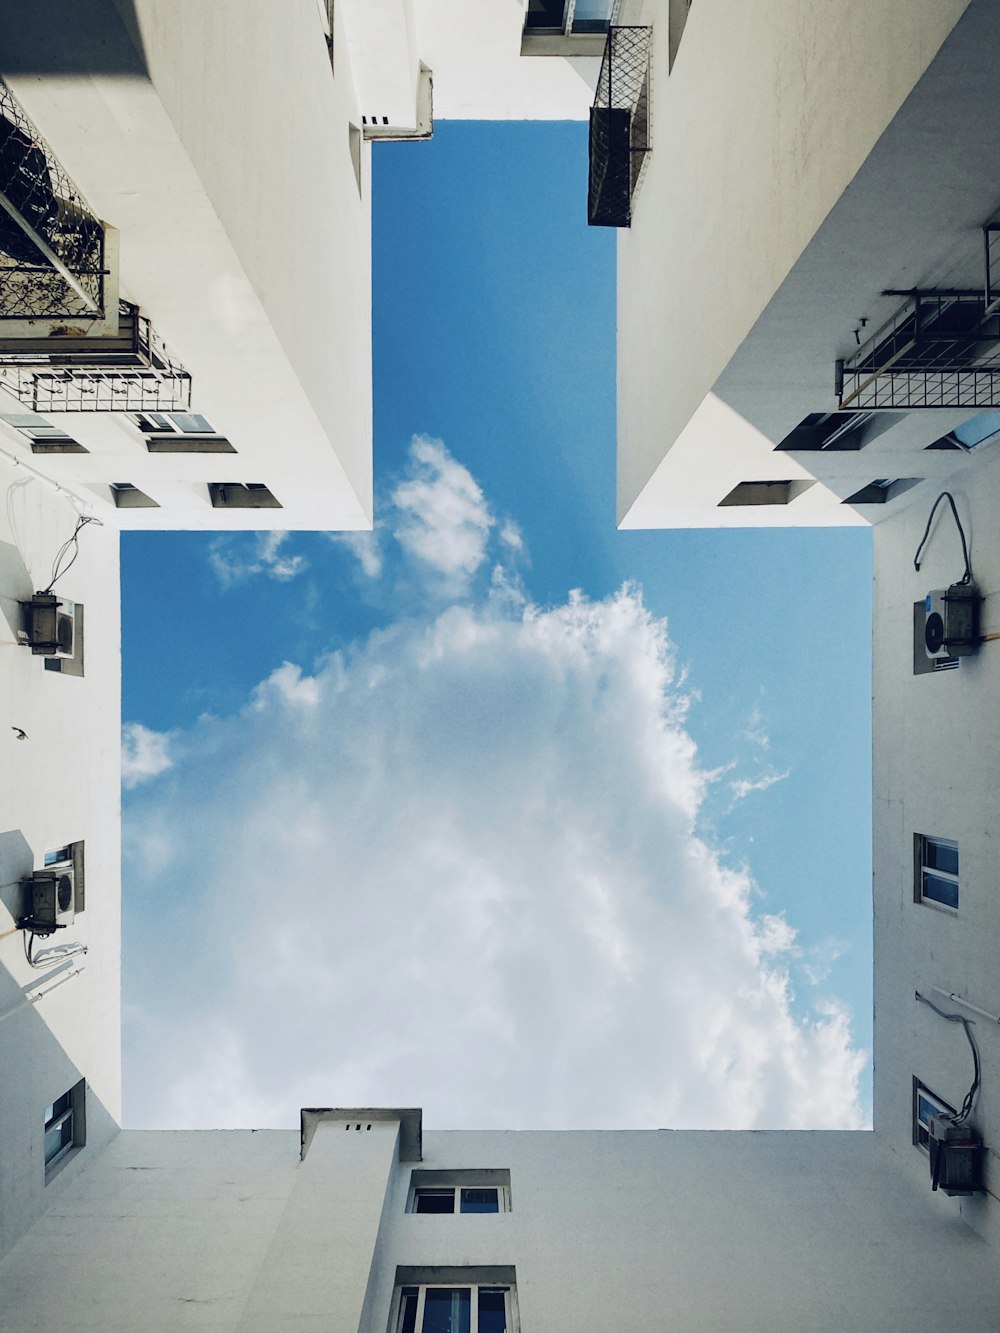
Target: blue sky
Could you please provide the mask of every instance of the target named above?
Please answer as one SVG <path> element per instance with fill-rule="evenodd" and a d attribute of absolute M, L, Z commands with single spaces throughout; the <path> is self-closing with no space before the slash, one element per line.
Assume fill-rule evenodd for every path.
<path fill-rule="evenodd" d="M 316 807 L 299 843 L 315 839 L 326 865 L 345 855 L 355 877 L 381 867 L 367 893 L 389 913 L 416 895 L 447 915 L 463 892 L 489 917 L 490 931 L 467 921 L 447 959 L 456 976 L 488 938 L 492 1004 L 479 1017 L 486 1030 L 510 1017 L 506 1104 L 507 1123 L 637 1123 L 685 1123 L 750 1124 L 858 1123 L 871 1107 L 867 1078 L 846 1091 L 870 1042 L 870 542 L 867 530 L 618 532 L 614 529 L 614 233 L 585 227 L 586 126 L 443 124 L 430 144 L 379 145 L 374 155 L 374 340 L 376 534 L 356 543 L 293 535 L 127 534 L 122 537 L 124 717 L 132 764 L 125 804 L 126 1117 L 134 1124 L 156 1123 L 155 1079 L 173 1078 L 173 1122 L 288 1123 L 278 1032 L 256 1039 L 234 1018 L 252 982 L 240 970 L 252 956 L 293 1004 L 298 991 L 274 958 L 286 947 L 262 929 L 236 945 L 222 937 L 180 977 L 167 973 L 191 927 L 185 911 L 225 893 L 225 863 L 198 866 L 193 854 L 225 817 L 261 821 L 254 771 L 272 775 L 275 808 L 304 809 L 317 789 L 339 793 L 336 811 Z M 429 1101 L 435 1124 L 485 1123 L 475 1096 L 437 1095 L 442 1074 L 412 1032 L 405 1049 L 373 1070 L 332 1042 L 328 1064 L 287 1092 L 337 1101 Z M 522 995 L 566 1035 L 564 1061 L 575 1073 L 552 1088 L 530 1057 L 515 1015 Z M 591 905 L 567 930 L 565 992 L 524 940 L 512 944 L 515 919 L 544 934 L 549 909 L 571 918 L 582 897 Z M 656 1045 L 687 1000 L 718 1026 L 719 1068 L 705 1072 L 696 1023 L 677 1049 Z M 586 1029 L 565 1015 L 577 967 L 610 969 Z M 434 882 L 416 885 L 392 857 L 392 842 L 440 820 L 433 843 L 411 858 Z M 592 771 L 596 786 L 562 777 L 563 808 L 550 786 L 533 789 L 530 808 L 490 781 Z M 661 930 L 664 969 L 673 940 L 689 940 L 672 990 L 638 940 Z M 377 818 L 352 861 L 345 848 L 380 800 L 386 794 L 385 847 Z M 392 785 L 405 772 L 439 797 L 429 813 Z M 376 714 L 359 682 L 391 676 L 410 662 Z M 477 1048 L 473 1025 L 437 1056 L 467 1061 Z M 429 1006 L 425 1034 L 450 995 L 422 972 Z M 601 1064 L 622 1105 L 574 1074 Z M 620 1069 L 621 1023 L 649 1032 Z M 313 718 L 293 757 L 282 744 L 305 708 Z M 766 1027 L 741 1028 L 747 1007 L 774 1008 Z M 556 862 L 539 804 L 565 837 Z M 689 971 L 692 940 L 705 939 L 702 973 Z M 413 975 L 401 992 L 376 1004 L 413 1004 Z M 383 917 L 353 921 L 367 945 Z M 170 1032 L 161 1016 L 168 987 L 178 1020 Z M 741 974 L 740 992 L 727 996 L 718 973 Z M 649 1077 L 657 1059 L 678 1071 L 665 1080 Z M 731 914 L 725 939 L 714 934 L 719 912 Z M 326 889 L 309 917 L 331 913 Z M 608 815 L 599 850 L 589 834 Z M 520 860 L 504 847 L 522 831 Z M 794 1094 L 806 1075 L 816 1095 Z M 211 1031 L 204 1052 L 190 1034 Z M 276 912 L 290 885 L 274 886 Z M 332 938 L 325 966 L 339 967 Z"/>

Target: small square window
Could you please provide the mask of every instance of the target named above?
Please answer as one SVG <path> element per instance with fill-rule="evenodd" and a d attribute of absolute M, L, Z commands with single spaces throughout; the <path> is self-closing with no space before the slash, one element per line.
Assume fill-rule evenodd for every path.
<path fill-rule="evenodd" d="M 914 1145 L 927 1149 L 929 1140 L 931 1117 L 937 1115 L 955 1116 L 954 1109 L 932 1092 L 916 1078 L 913 1078 L 913 1096 L 912 1129 Z"/>
<path fill-rule="evenodd" d="M 951 840 L 919 834 L 914 834 L 914 901 L 956 912 L 959 906 L 959 853 L 958 844 Z"/>
<path fill-rule="evenodd" d="M 0 418 L 27 438 L 30 442 L 32 451 L 36 453 L 84 453 L 88 451 L 68 434 L 58 427 L 52 426 L 44 416 L 36 413 L 23 413 L 19 414 L 0 414 Z"/>
<path fill-rule="evenodd" d="M 220 508 L 274 508 L 282 506 L 266 485 L 258 483 L 239 484 L 235 483 L 209 483 L 209 490 L 212 506 Z"/>
<path fill-rule="evenodd" d="M 44 1110 L 44 1137 L 43 1141 L 46 1184 L 53 1177 L 71 1155 L 85 1143 L 85 1080 L 80 1080 L 74 1087 L 59 1097 Z"/>

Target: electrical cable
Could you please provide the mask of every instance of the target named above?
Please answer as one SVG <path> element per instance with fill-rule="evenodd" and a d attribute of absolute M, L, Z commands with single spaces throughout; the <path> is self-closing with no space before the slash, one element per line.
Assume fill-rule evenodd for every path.
<path fill-rule="evenodd" d="M 920 1002 L 925 1004 L 946 1021 L 962 1023 L 972 1052 L 974 1065 L 974 1076 L 972 1084 L 962 1103 L 960 1110 L 951 1120 L 954 1125 L 960 1125 L 970 1116 L 981 1081 L 981 1066 L 979 1053 L 970 1029 L 972 1022 L 961 1015 L 947 1013 L 917 991 L 915 991 L 915 998 Z"/>
<path fill-rule="evenodd" d="M 928 539 L 934 517 L 941 500 L 946 498 L 949 502 L 960 537 L 965 567 L 964 575 L 960 581 L 962 585 L 969 585 L 972 580 L 972 574 L 966 537 L 958 513 L 955 501 L 950 491 L 943 491 L 936 499 L 931 509 L 924 532 L 914 557 L 914 569 L 919 572 L 920 568 L 919 558 Z"/>
<path fill-rule="evenodd" d="M 36 970 L 44 970 L 57 964 L 67 958 L 88 953 L 88 946 L 78 943 L 73 945 L 51 950 L 36 958 L 33 949 L 36 933 L 29 928 L 24 930 L 24 949 L 26 960 L 31 967 Z"/>
<path fill-rule="evenodd" d="M 53 562 L 50 581 L 48 585 L 43 591 L 46 595 L 50 592 L 59 578 L 63 576 L 77 559 L 79 552 L 79 534 L 83 527 L 94 522 L 100 523 L 96 516 L 80 514 L 78 518 L 72 534 L 59 549 Z M 72 548 L 72 554 L 67 562 L 66 557 Z"/>

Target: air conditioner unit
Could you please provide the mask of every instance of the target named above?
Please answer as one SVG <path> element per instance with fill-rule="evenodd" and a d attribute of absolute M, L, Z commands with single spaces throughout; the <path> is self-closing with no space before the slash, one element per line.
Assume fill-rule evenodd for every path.
<path fill-rule="evenodd" d="M 29 930 L 38 935 L 49 934 L 72 923 L 74 919 L 75 888 L 73 863 L 66 861 L 35 871 L 25 882 L 30 892 L 30 913 L 19 921 L 20 928 Z"/>
<path fill-rule="evenodd" d="M 925 597 L 924 643 L 927 656 L 932 659 L 943 659 L 973 654 L 979 649 L 979 623 L 980 595 L 974 585 L 958 583 L 944 589 L 932 590 Z"/>
<path fill-rule="evenodd" d="M 930 1118 L 928 1141 L 932 1190 L 940 1189 L 950 1196 L 975 1194 L 983 1190 L 983 1164 L 984 1148 L 981 1136 L 964 1124 L 956 1124 L 951 1116 L 937 1115 Z"/>
<path fill-rule="evenodd" d="M 27 638 L 33 654 L 72 659 L 74 651 L 75 604 L 52 593 L 36 592 L 29 602 L 23 603 L 27 624 Z"/>

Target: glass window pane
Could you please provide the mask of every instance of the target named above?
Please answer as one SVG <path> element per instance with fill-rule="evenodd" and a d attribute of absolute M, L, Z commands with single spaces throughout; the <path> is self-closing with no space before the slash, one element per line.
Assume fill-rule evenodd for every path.
<path fill-rule="evenodd" d="M 525 15 L 525 29 L 554 29 L 562 32 L 564 23 L 564 0 L 528 0 L 528 6 Z"/>
<path fill-rule="evenodd" d="M 12 426 L 19 429 L 34 429 L 47 427 L 49 423 L 42 415 L 35 413 L 25 413 L 21 414 L 0 414 L 3 420 Z"/>
<path fill-rule="evenodd" d="M 490 1289 L 480 1288 L 478 1300 L 478 1325 L 479 1333 L 506 1333 L 507 1328 L 506 1309 L 506 1289 Z"/>
<path fill-rule="evenodd" d="M 72 1144 L 73 1134 L 72 1117 L 69 1116 L 53 1128 L 46 1130 L 44 1137 L 44 1152 L 45 1162 L 48 1163 L 64 1149 Z"/>
<path fill-rule="evenodd" d="M 213 433 L 213 428 L 206 418 L 202 415 L 190 413 L 175 412 L 170 414 L 178 430 L 187 433 Z"/>
<path fill-rule="evenodd" d="M 576 0 L 572 26 L 573 32 L 605 32 L 609 26 L 613 4 L 613 0 Z"/>
<path fill-rule="evenodd" d="M 959 874 L 959 853 L 957 844 L 946 841 L 929 838 L 925 840 L 924 863 L 927 867 L 955 875 Z"/>
<path fill-rule="evenodd" d="M 398 1333 L 416 1333 L 416 1318 L 418 1295 L 416 1288 L 405 1288 L 402 1293 L 400 1307 L 400 1316 L 398 1326 Z"/>
<path fill-rule="evenodd" d="M 437 1214 L 454 1213 L 454 1189 L 420 1189 L 416 1192 L 415 1207 L 414 1211 L 418 1213 L 433 1213 Z"/>
<path fill-rule="evenodd" d="M 428 1288 L 426 1292 L 423 1324 L 421 1333 L 470 1333 L 471 1321 L 471 1288 Z"/>
<path fill-rule="evenodd" d="M 924 871 L 923 878 L 923 896 L 937 903 L 957 909 L 959 901 L 959 886 L 956 880 L 946 879 Z"/>
<path fill-rule="evenodd" d="M 71 1093 L 67 1092 L 60 1097 L 59 1099 L 46 1109 L 45 1118 L 46 1125 L 57 1118 L 69 1111 L 71 1104 Z"/>
<path fill-rule="evenodd" d="M 461 1213 L 495 1213 L 499 1212 L 498 1193 L 497 1188 L 462 1188 L 461 1193 Z"/>
<path fill-rule="evenodd" d="M 952 431 L 957 440 L 968 448 L 973 448 L 1000 431 L 1000 412 L 986 412 L 975 415 Z"/>

